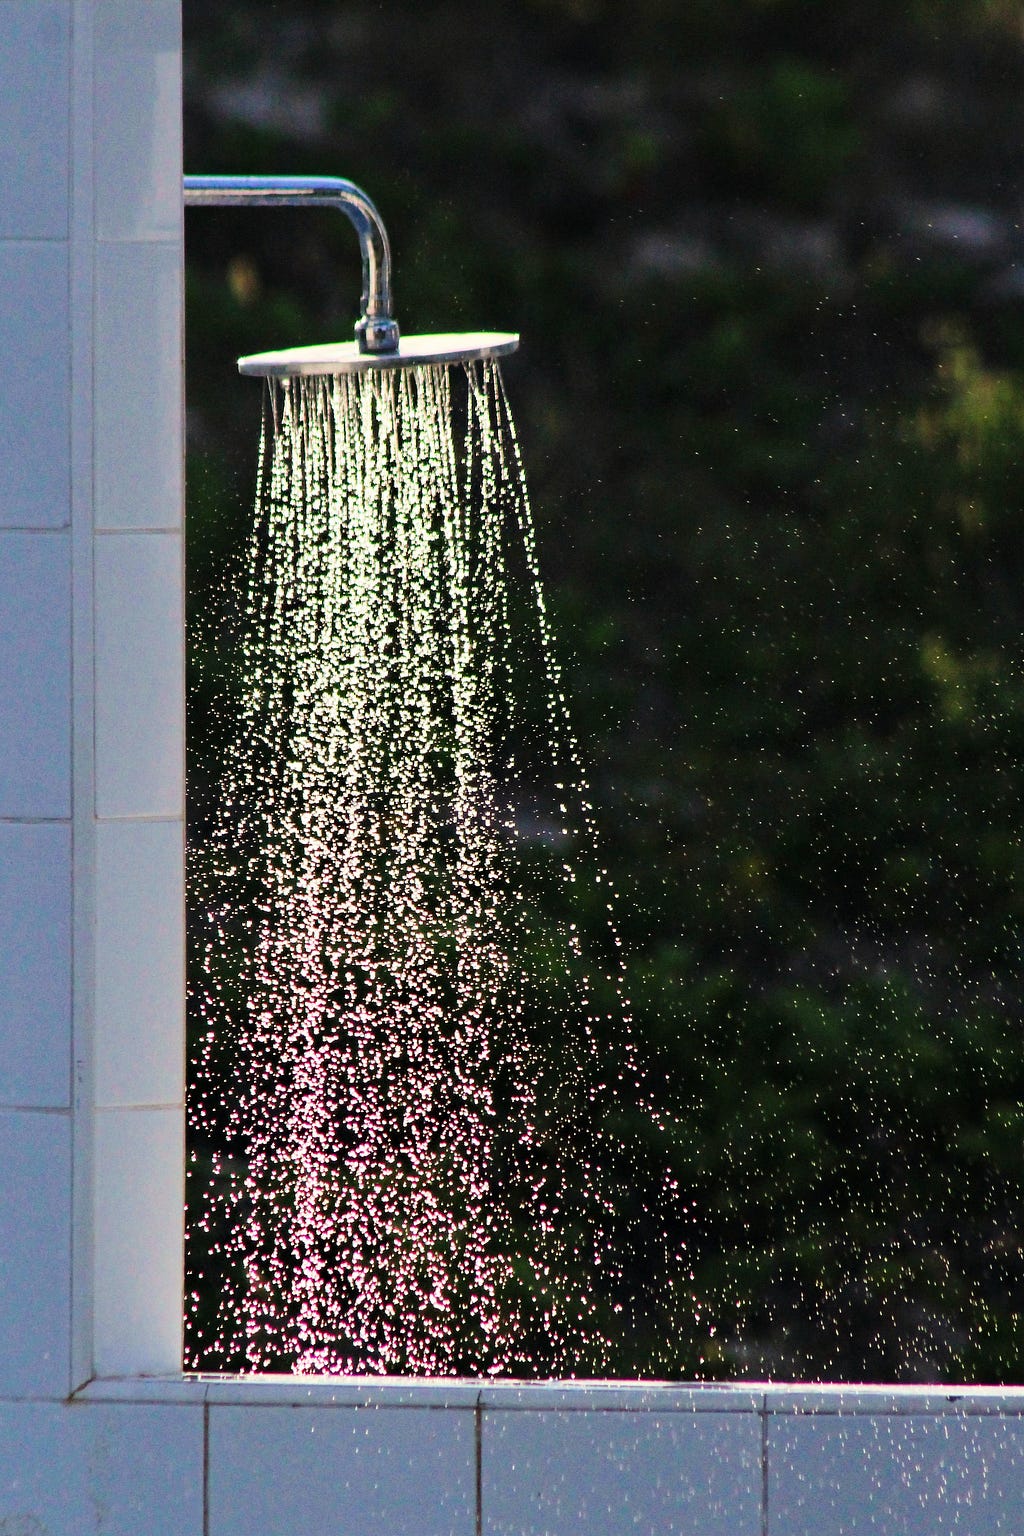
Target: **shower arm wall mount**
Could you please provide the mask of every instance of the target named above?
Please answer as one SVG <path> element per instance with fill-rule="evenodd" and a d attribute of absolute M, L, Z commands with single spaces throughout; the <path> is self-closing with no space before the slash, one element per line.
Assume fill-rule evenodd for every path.
<path fill-rule="evenodd" d="M 399 351 L 399 329 L 392 312 L 390 243 L 381 217 L 370 197 L 352 182 L 333 177 L 184 176 L 184 201 L 186 206 L 310 206 L 335 207 L 345 214 L 357 232 L 362 258 L 363 283 L 360 318 L 354 327 L 359 351 L 363 354 L 386 356 Z"/>

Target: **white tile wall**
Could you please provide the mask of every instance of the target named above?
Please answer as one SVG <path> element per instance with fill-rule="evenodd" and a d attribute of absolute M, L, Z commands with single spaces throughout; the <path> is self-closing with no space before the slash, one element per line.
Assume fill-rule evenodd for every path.
<path fill-rule="evenodd" d="M 180 110 L 181 76 L 181 21 L 179 0 L 98 0 L 96 11 L 96 101 L 97 105 L 96 174 L 98 234 L 103 241 L 177 240 L 180 236 L 182 219 Z M 132 103 L 132 111 L 123 111 L 124 103 Z"/>
<path fill-rule="evenodd" d="M 70 815 L 70 580 L 68 536 L 60 533 L 0 532 L 0 805 L 0 818 L 64 818 Z"/>
<path fill-rule="evenodd" d="M 69 145 L 71 0 L 5 0 L 0 28 L 0 188 L 0 238 L 66 239 L 68 229 Z"/>
<path fill-rule="evenodd" d="M 70 1230 L 70 1120 L 67 1114 L 0 1110 L 0 1169 L 3 1175 L 0 1202 L 0 1398 L 12 1396 L 64 1396 L 69 1388 Z"/>
<path fill-rule="evenodd" d="M 1024 1419 L 946 1416 L 911 1415 L 867 1416 L 810 1415 L 771 1418 L 768 1433 L 768 1536 L 858 1536 L 862 1533 L 897 1536 L 1011 1536 L 1024 1529 Z"/>
<path fill-rule="evenodd" d="M 0 1105 L 69 1106 L 71 1034 L 71 840 L 69 824 L 0 823 Z"/>
<path fill-rule="evenodd" d="M 96 629 L 96 807 L 99 817 L 180 817 L 183 810 L 183 639 L 182 552 L 180 536 L 172 534 L 107 535 L 97 540 L 95 558 Z"/>
<path fill-rule="evenodd" d="M 95 1291 L 94 1356 L 96 1375 L 171 1373 L 181 1369 L 182 1309 L 184 1124 L 181 1109 L 101 1109 L 96 1112 L 94 1159 L 95 1195 Z"/>
<path fill-rule="evenodd" d="M 91 509 L 95 655 L 95 759 L 80 774 L 79 790 L 99 819 L 81 832 L 95 841 L 95 979 L 92 1088 L 97 1110 L 91 1145 L 83 1141 L 78 1165 L 93 1190 L 92 1274 L 82 1279 L 83 1313 L 94 1291 L 93 1363 L 98 1371 L 151 1372 L 180 1370 L 182 1294 L 183 1124 L 183 877 L 182 268 L 180 0 L 75 0 L 93 56 L 87 83 L 96 130 L 88 145 L 94 184 L 95 228 L 89 231 L 93 281 L 92 453 Z"/>
<path fill-rule="evenodd" d="M 182 353 L 181 252 L 178 242 L 102 244 L 97 248 L 95 402 L 96 422 L 96 526 L 100 529 L 169 528 L 181 525 L 182 447 Z"/>
<path fill-rule="evenodd" d="M 53 243 L 0 241 L 0 508 L 0 527 L 53 528 L 69 524 L 70 442 L 69 409 L 69 274 L 67 245 Z M 6 186 L 0 169 L 0 210 L 6 197 Z"/>
<path fill-rule="evenodd" d="M 97 881 L 95 1098 L 100 1106 L 179 1105 L 184 1097 L 184 1056 L 181 1023 L 184 1007 L 183 826 L 181 822 L 109 821 L 97 827 Z"/>
<path fill-rule="evenodd" d="M 9 1403 L 0 1405 L 0 1532 L 15 1536 L 177 1536 L 202 1536 L 203 1448 L 202 1408 Z"/>
<path fill-rule="evenodd" d="M 72 1405 L 0 1402 L 0 1530 L 16 1536 L 102 1532 L 183 1536 L 339 1536 L 467 1536 L 476 1529 L 473 1408 L 392 1407 L 405 1388 L 364 1384 L 382 1406 L 339 1407 L 337 1390 L 321 1379 L 291 1386 L 295 1407 L 271 1406 L 262 1383 L 232 1384 L 237 1406 L 210 1405 L 206 1460 L 203 1455 L 202 1406 L 219 1389 L 199 1380 L 167 1379 L 148 1383 L 96 1382 Z M 670 1535 L 674 1533 L 788 1536 L 1020 1536 L 1024 1503 L 1024 1396 L 1004 1392 L 1005 1413 L 872 1414 L 860 1411 L 769 1415 L 768 1507 L 745 1488 L 749 1466 L 760 1484 L 760 1420 L 756 1412 L 577 1410 L 490 1410 L 516 1433 L 502 1435 L 503 1523 L 495 1523 L 492 1453 L 497 1445 L 484 1426 L 483 1532 Z M 692 1495 L 694 1482 L 712 1494 L 713 1510 Z M 724 1441 L 718 1431 L 723 1417 L 733 1426 Z"/>
<path fill-rule="evenodd" d="M 750 1413 L 657 1413 L 488 1410 L 483 1416 L 482 1461 L 482 1530 L 485 1536 L 616 1536 L 632 1531 L 669 1536 L 761 1536 L 760 1420 Z"/>
<path fill-rule="evenodd" d="M 467 1410 L 336 1408 L 326 1409 L 213 1407 L 209 1411 L 209 1536 L 341 1536 L 473 1536 L 475 1529 L 474 1414 Z"/>

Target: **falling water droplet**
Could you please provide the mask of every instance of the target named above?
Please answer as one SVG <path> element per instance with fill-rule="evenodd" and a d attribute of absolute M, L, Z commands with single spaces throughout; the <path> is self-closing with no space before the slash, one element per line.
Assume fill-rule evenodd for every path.
<path fill-rule="evenodd" d="M 239 629 L 238 709 L 213 815 L 190 854 L 190 897 L 200 941 L 189 989 L 194 1041 L 188 1109 L 193 1156 L 189 1218 L 191 1290 L 186 1352 L 192 1368 L 310 1373 L 572 1375 L 630 1369 L 629 1330 L 649 1338 L 682 1274 L 675 1189 L 626 1127 L 638 1119 L 656 1127 L 635 1060 L 613 917 L 602 918 L 600 953 L 590 954 L 577 926 L 580 898 L 604 913 L 609 886 L 596 861 L 593 815 L 552 646 L 518 444 L 497 364 L 475 364 L 457 373 L 437 367 L 271 384 Z M 522 679 L 541 682 L 540 719 L 531 716 Z"/>

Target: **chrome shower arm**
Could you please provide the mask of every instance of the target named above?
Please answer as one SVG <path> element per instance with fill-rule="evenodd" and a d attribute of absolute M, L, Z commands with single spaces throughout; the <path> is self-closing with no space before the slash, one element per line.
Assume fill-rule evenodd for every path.
<path fill-rule="evenodd" d="M 398 351 L 399 329 L 392 313 L 390 244 L 383 222 L 372 200 L 355 184 L 339 177 L 189 176 L 184 176 L 184 201 L 187 206 L 292 206 L 301 205 L 335 207 L 345 214 L 356 230 L 362 255 L 363 286 L 360 318 L 355 329 L 360 352 L 384 355 Z"/>

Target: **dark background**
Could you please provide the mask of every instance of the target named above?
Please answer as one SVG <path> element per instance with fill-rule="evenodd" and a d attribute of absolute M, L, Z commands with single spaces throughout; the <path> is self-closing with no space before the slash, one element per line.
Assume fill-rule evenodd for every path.
<path fill-rule="evenodd" d="M 1024 11 L 1010 0 L 631 0 L 471 0 L 379 6 L 342 0 L 186 0 L 186 168 L 193 172 L 344 174 L 366 187 L 383 211 L 395 249 L 397 315 L 405 330 L 519 329 L 524 343 L 505 371 L 521 431 L 555 625 L 620 903 L 639 1038 L 678 1093 L 672 1163 L 694 1206 L 692 1326 L 678 1340 L 676 1376 L 1024 1380 L 1022 906 L 1024 296 Z M 191 797 L 201 804 L 219 728 L 211 703 L 224 677 L 221 597 L 249 521 L 260 411 L 259 386 L 234 376 L 238 353 L 349 336 L 356 315 L 360 267 L 352 229 L 330 212 L 217 211 L 188 213 L 188 370 Z"/>

